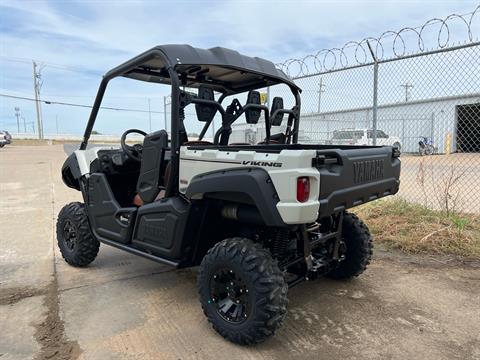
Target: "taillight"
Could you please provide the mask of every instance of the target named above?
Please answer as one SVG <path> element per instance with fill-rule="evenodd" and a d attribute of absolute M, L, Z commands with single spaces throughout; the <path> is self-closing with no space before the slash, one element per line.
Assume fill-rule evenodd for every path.
<path fill-rule="evenodd" d="M 302 202 L 306 202 L 308 199 L 310 195 L 310 184 L 309 177 L 300 177 L 298 178 L 297 179 L 297 201 Z"/>

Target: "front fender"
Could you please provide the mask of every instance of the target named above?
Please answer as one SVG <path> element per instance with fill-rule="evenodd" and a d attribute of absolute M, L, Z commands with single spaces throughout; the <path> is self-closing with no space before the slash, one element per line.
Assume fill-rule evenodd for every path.
<path fill-rule="evenodd" d="M 277 226 L 282 227 L 287 226 L 282 219 L 278 211 L 276 206 L 279 201 L 279 198 L 268 172 L 261 168 L 252 167 L 224 169 L 206 173 L 193 177 L 186 191 L 187 198 L 200 198 L 207 194 L 220 194 L 225 193 L 232 194 L 237 193 L 247 195 L 258 210 L 264 221 L 267 226 Z"/>
<path fill-rule="evenodd" d="M 63 165 L 61 170 L 62 178 L 63 182 L 69 187 L 80 191 L 79 180 L 81 174 L 77 159 L 74 153 L 72 154 L 68 156 Z"/>

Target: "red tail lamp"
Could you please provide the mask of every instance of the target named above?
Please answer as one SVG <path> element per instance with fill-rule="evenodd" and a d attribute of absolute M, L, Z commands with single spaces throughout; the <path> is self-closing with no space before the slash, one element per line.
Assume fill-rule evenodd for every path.
<path fill-rule="evenodd" d="M 310 193 L 310 182 L 309 177 L 300 177 L 298 178 L 297 179 L 297 201 L 301 202 L 305 202 L 309 199 Z"/>

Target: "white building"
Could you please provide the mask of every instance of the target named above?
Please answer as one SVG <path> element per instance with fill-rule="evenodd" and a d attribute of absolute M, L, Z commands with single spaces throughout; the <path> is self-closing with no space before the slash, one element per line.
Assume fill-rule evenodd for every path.
<path fill-rule="evenodd" d="M 466 96 L 455 96 L 416 101 L 411 101 L 378 106 L 377 117 L 377 128 L 392 136 L 400 137 L 402 144 L 402 152 L 418 152 L 418 139 L 422 136 L 432 138 L 439 153 L 454 152 L 480 152 L 480 93 Z M 333 131 L 348 128 L 372 128 L 372 107 L 349 109 L 338 111 L 307 114 L 302 114 L 299 141 L 323 144 L 332 137 Z M 258 142 L 263 140 L 265 136 L 264 122 L 257 125 L 242 124 L 234 124 L 230 142 Z M 276 133 L 279 129 L 272 128 L 272 133 Z"/>

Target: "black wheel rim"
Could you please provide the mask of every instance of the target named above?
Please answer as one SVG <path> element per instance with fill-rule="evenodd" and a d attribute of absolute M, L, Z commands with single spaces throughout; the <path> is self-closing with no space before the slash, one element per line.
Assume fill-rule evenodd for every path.
<path fill-rule="evenodd" d="M 249 291 L 246 284 L 242 278 L 231 269 L 223 268 L 214 272 L 210 279 L 210 299 L 208 303 L 213 305 L 218 315 L 228 322 L 237 324 L 246 320 L 249 312 Z"/>
<path fill-rule="evenodd" d="M 71 220 L 67 219 L 64 223 L 63 230 L 63 239 L 65 244 L 67 248 L 71 251 L 73 250 L 77 241 L 77 231 L 75 226 Z"/>

